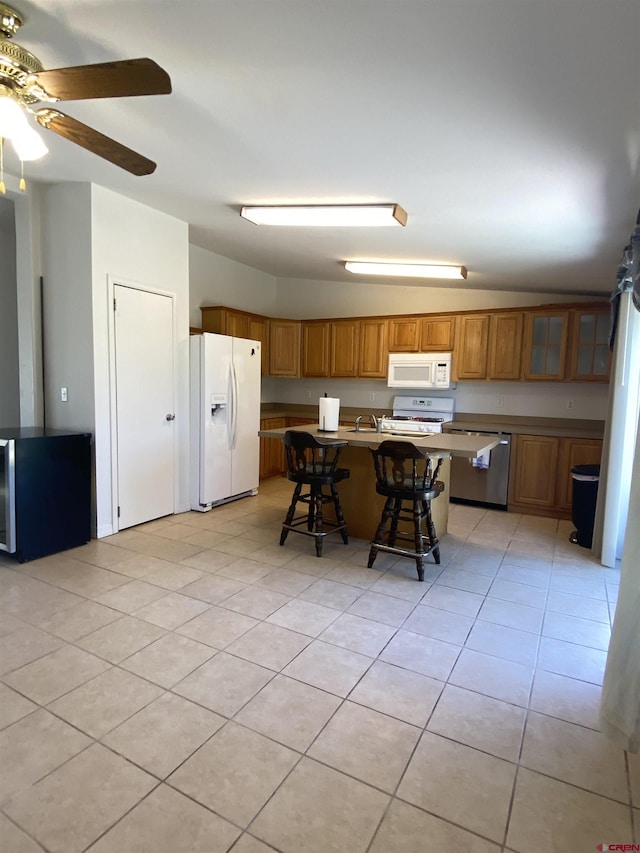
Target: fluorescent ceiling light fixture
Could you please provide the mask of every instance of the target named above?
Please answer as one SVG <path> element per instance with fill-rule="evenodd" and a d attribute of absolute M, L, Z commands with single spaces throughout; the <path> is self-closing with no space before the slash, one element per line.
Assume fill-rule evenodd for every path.
<path fill-rule="evenodd" d="M 374 275 L 382 275 L 390 277 L 405 277 L 451 279 L 467 279 L 467 269 L 463 266 L 442 265 L 396 262 L 358 262 L 346 261 L 345 268 L 352 273 Z"/>
<path fill-rule="evenodd" d="M 352 227 L 405 226 L 407 221 L 407 214 L 399 204 L 389 204 L 373 205 L 309 205 L 243 206 L 240 215 L 257 225 L 299 226 Z"/>

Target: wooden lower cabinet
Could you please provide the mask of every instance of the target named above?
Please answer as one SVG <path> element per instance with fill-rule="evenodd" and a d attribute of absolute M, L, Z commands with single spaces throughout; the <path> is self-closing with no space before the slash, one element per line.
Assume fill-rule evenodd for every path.
<path fill-rule="evenodd" d="M 584 464 L 599 464 L 602 450 L 602 440 L 546 436 L 518 435 L 514 437 L 515 451 L 509 500 L 509 510 L 558 518 L 571 518 L 573 489 L 571 467 Z"/>
<path fill-rule="evenodd" d="M 261 479 L 284 474 L 287 468 L 285 452 L 283 442 L 273 439 L 260 437 L 260 454 L 259 477 Z M 279 417 L 260 420 L 260 429 L 263 430 L 310 424 L 317 424 L 317 419 L 300 417 Z"/>
<path fill-rule="evenodd" d="M 556 492 L 556 477 L 559 447 L 559 438 L 551 436 L 539 436 L 517 435 L 516 442 L 515 474 L 512 493 L 512 503 L 536 509 L 551 509 L 555 506 Z"/>
<path fill-rule="evenodd" d="M 260 453 L 259 476 L 260 479 L 282 474 L 286 469 L 284 447 L 283 443 L 270 438 L 264 438 L 260 437 Z M 279 418 L 270 418 L 261 420 L 260 425 L 260 430 L 275 429 L 285 427 L 288 422 L 286 417 Z"/>
<path fill-rule="evenodd" d="M 558 467 L 557 492 L 557 506 L 571 513 L 573 493 L 573 480 L 570 469 L 578 465 L 600 464 L 602 452 L 602 441 L 598 440 L 570 438 L 571 439 L 561 439 Z"/>

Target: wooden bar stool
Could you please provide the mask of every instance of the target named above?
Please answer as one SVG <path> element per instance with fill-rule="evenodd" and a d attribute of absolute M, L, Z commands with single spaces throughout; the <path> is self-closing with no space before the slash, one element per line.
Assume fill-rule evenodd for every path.
<path fill-rule="evenodd" d="M 368 563 L 370 569 L 373 565 L 379 550 L 415 559 L 419 581 L 424 581 L 424 559 L 432 553 L 436 564 L 440 563 L 439 543 L 431 513 L 431 501 L 444 491 L 444 484 L 437 479 L 442 460 L 438 460 L 436 467 L 432 472 L 430 458 L 410 442 L 389 440 L 381 443 L 376 450 L 371 449 L 376 475 L 376 492 L 386 498 L 380 522 L 371 545 Z M 411 522 L 410 531 L 398 529 L 400 521 Z M 398 541 L 410 543 L 412 547 L 398 545 Z"/>
<path fill-rule="evenodd" d="M 343 542 L 348 544 L 348 533 L 335 484 L 350 477 L 350 470 L 336 467 L 342 447 L 347 445 L 348 441 L 318 440 L 308 432 L 288 430 L 284 436 L 288 479 L 296 483 L 288 512 L 282 527 L 279 545 L 283 545 L 290 530 L 314 537 L 317 557 L 321 557 L 324 537 L 335 532 L 340 532 Z M 335 511 L 336 521 L 324 519 L 323 508 L 324 504 L 332 504 Z M 296 506 L 300 501 L 309 507 L 303 514 L 295 516 Z M 308 492 L 302 493 L 303 486 L 309 486 Z M 323 487 L 328 487 L 329 494 L 323 493 Z"/>

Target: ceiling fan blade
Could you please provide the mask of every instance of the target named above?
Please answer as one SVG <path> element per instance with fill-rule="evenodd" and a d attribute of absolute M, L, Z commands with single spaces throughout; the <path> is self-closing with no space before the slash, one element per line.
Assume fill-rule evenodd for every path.
<path fill-rule="evenodd" d="M 126 60 L 42 71 L 29 76 L 27 85 L 37 93 L 38 87 L 50 97 L 62 101 L 86 99 L 165 94 L 171 93 L 171 80 L 167 72 L 152 60 L 147 58 Z"/>
<path fill-rule="evenodd" d="M 42 109 L 35 112 L 36 118 L 40 125 L 77 144 L 89 151 L 109 161 L 115 165 L 135 175 L 140 176 L 153 173 L 156 168 L 156 163 L 73 118 L 52 109 Z"/>

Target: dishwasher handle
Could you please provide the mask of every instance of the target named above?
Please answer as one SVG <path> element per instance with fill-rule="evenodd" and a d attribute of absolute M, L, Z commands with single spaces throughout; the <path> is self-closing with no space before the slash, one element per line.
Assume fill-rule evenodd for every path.
<path fill-rule="evenodd" d="M 470 436 L 507 436 L 499 440 L 499 445 L 510 445 L 511 441 L 511 434 L 494 431 L 486 431 L 470 430 L 459 428 L 446 428 L 446 432 L 450 434 L 464 434 Z"/>
<path fill-rule="evenodd" d="M 500 432 L 469 430 L 458 428 L 447 428 L 445 433 L 452 434 L 457 434 L 471 436 L 507 436 L 499 440 L 499 445 L 506 446 L 510 446 L 511 440 L 511 434 Z"/>

